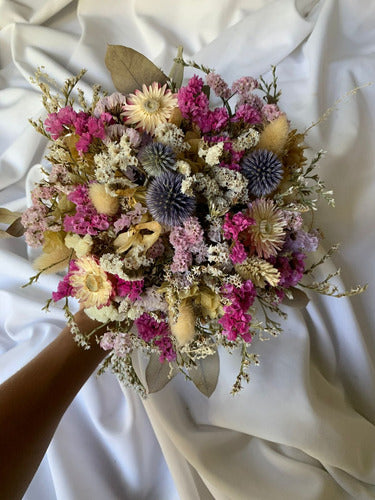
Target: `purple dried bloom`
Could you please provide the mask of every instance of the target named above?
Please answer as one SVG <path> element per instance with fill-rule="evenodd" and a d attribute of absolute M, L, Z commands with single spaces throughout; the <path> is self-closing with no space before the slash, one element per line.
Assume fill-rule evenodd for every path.
<path fill-rule="evenodd" d="M 180 224 L 191 215 L 195 207 L 195 198 L 184 195 L 181 191 L 181 184 L 183 179 L 182 175 L 169 172 L 163 174 L 152 181 L 148 189 L 146 197 L 146 203 L 151 214 L 156 221 L 169 226 L 175 226 Z"/>
<path fill-rule="evenodd" d="M 222 77 L 214 72 L 211 72 L 206 75 L 206 81 L 207 85 L 211 88 L 216 95 L 221 98 L 226 100 L 231 97 L 231 91 L 228 86 L 226 82 L 224 81 Z"/>
<path fill-rule="evenodd" d="M 283 175 L 283 170 L 282 165 L 277 156 L 272 152 L 265 150 L 255 150 L 254 152 L 244 158 L 241 165 L 241 172 L 249 181 L 248 187 L 250 192 L 254 195 L 258 197 L 264 196 L 272 192 L 279 184 Z"/>

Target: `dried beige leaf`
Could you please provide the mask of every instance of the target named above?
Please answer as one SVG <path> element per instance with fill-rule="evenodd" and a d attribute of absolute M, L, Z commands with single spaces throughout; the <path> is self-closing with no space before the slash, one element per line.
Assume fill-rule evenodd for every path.
<path fill-rule="evenodd" d="M 216 388 L 219 375 L 220 367 L 220 362 L 217 350 L 213 355 L 210 355 L 205 358 L 196 361 L 197 366 L 189 371 L 189 375 L 195 385 L 203 395 L 210 397 Z"/>
<path fill-rule="evenodd" d="M 112 80 L 117 90 L 124 94 L 132 93 L 136 89 L 141 89 L 143 84 L 149 85 L 156 81 L 162 85 L 166 83 L 168 79 L 166 75 L 153 63 L 146 57 L 132 48 L 119 45 L 108 45 L 105 59 L 105 63 L 111 74 Z"/>
<path fill-rule="evenodd" d="M 153 352 L 151 355 L 145 371 L 145 376 L 148 392 L 149 394 L 154 393 L 159 391 L 166 386 L 169 381 L 179 372 L 176 366 L 172 367 L 172 371 L 169 363 L 165 361 L 161 363 L 159 359 L 159 354 Z"/>
<path fill-rule="evenodd" d="M 0 223 L 9 224 L 11 224 L 16 220 L 21 217 L 22 214 L 18 212 L 13 212 L 5 208 L 0 208 Z"/>

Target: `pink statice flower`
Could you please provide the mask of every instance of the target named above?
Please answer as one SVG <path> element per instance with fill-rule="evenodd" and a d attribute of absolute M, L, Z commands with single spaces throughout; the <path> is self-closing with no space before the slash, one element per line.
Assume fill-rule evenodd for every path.
<path fill-rule="evenodd" d="M 230 138 L 224 135 L 218 135 L 214 136 L 208 137 L 206 139 L 208 143 L 215 143 L 224 142 L 224 148 L 223 148 L 227 155 L 230 161 L 224 161 L 220 162 L 220 166 L 227 168 L 231 170 L 241 171 L 240 162 L 244 155 L 245 151 L 236 151 L 234 150 L 232 142 Z"/>
<path fill-rule="evenodd" d="M 176 353 L 174 350 L 168 325 L 165 321 L 158 321 L 146 313 L 144 313 L 134 321 L 137 328 L 139 337 L 148 343 L 153 341 L 154 345 L 158 347 L 160 352 L 160 363 L 165 360 L 172 361 L 176 358 Z"/>
<path fill-rule="evenodd" d="M 136 203 L 133 209 L 122 215 L 113 223 L 116 233 L 118 233 L 124 229 L 128 229 L 131 225 L 135 225 L 140 223 L 143 215 L 147 212 L 147 208 L 140 203 Z"/>
<path fill-rule="evenodd" d="M 280 110 L 276 104 L 265 104 L 262 109 L 262 113 L 263 117 L 266 121 L 270 122 L 274 120 L 283 114 Z"/>
<path fill-rule="evenodd" d="M 287 232 L 285 242 L 283 248 L 283 252 L 303 252 L 307 253 L 316 251 L 319 244 L 319 237 L 317 231 L 308 233 L 301 229 L 300 230 Z"/>
<path fill-rule="evenodd" d="M 99 231 L 102 231 L 108 229 L 110 224 L 108 218 L 105 214 L 99 214 L 91 202 L 88 192 L 88 186 L 84 185 L 80 185 L 68 195 L 68 200 L 76 204 L 76 214 L 69 216 L 70 215 L 65 216 L 63 224 L 64 230 L 67 232 L 72 232 L 81 235 L 89 234 L 92 235 L 97 235 Z"/>
<path fill-rule="evenodd" d="M 116 294 L 121 297 L 128 297 L 131 302 L 135 302 L 142 292 L 144 285 L 144 280 L 126 281 L 116 275 Z"/>
<path fill-rule="evenodd" d="M 238 93 L 241 96 L 246 96 L 252 92 L 257 88 L 258 88 L 258 81 L 254 78 L 249 76 L 245 76 L 240 78 L 234 82 L 233 83 L 231 89 L 232 94 Z"/>
<path fill-rule="evenodd" d="M 147 257 L 154 260 L 163 255 L 163 254 L 165 250 L 165 246 L 160 238 L 148 249 L 146 256 L 147 254 Z"/>
<path fill-rule="evenodd" d="M 197 218 L 195 217 L 189 217 L 184 221 L 183 226 L 177 226 L 173 228 L 169 236 L 170 242 L 174 248 L 175 252 L 171 266 L 172 272 L 182 272 L 187 271 L 192 264 L 193 259 L 193 255 L 199 255 L 198 260 L 203 261 L 207 252 L 206 246 L 204 242 L 204 232 Z"/>
<path fill-rule="evenodd" d="M 217 97 L 227 100 L 231 97 L 231 91 L 226 83 L 222 77 L 214 72 L 211 72 L 206 75 L 206 82 L 209 87 L 213 90 Z"/>
<path fill-rule="evenodd" d="M 237 241 L 231 250 L 229 256 L 233 264 L 238 264 L 243 262 L 247 257 L 248 256 L 245 250 L 245 248 L 243 244 Z"/>
<path fill-rule="evenodd" d="M 178 97 L 178 105 L 183 117 L 190 119 L 200 128 L 203 133 L 207 133 L 213 131 L 217 131 L 228 123 L 229 117 L 227 110 L 224 108 L 218 108 L 212 111 L 209 108 L 209 102 L 208 98 L 203 91 L 203 80 L 195 74 L 189 81 L 187 86 L 179 88 Z"/>
<path fill-rule="evenodd" d="M 251 280 L 246 280 L 240 288 L 227 284 L 222 287 L 222 294 L 231 301 L 230 305 L 223 306 L 224 315 L 217 321 L 222 325 L 223 329 L 222 333 L 230 340 L 235 341 L 239 335 L 246 342 L 251 342 L 252 338 L 250 331 L 250 326 L 252 317 L 248 312 L 256 297 L 256 290 Z"/>
<path fill-rule="evenodd" d="M 100 340 L 100 347 L 105 351 L 113 349 L 116 336 L 115 332 L 108 331 L 103 334 L 103 335 Z"/>
<path fill-rule="evenodd" d="M 252 124 L 256 124 L 262 122 L 262 116 L 260 112 L 255 108 L 250 105 L 245 103 L 237 107 L 236 112 L 232 119 L 233 123 L 241 120 L 245 123 Z"/>
<path fill-rule="evenodd" d="M 73 288 L 70 283 L 70 278 L 73 272 L 77 271 L 78 267 L 73 259 L 69 264 L 69 268 L 68 272 L 60 282 L 59 281 L 58 287 L 56 292 L 52 292 L 52 298 L 55 303 L 65 297 L 73 296 L 74 294 Z"/>
<path fill-rule="evenodd" d="M 276 257 L 271 257 L 268 261 L 272 264 L 279 270 L 280 274 L 280 279 L 278 285 L 283 288 L 288 288 L 297 285 L 302 278 L 304 272 L 305 266 L 305 261 L 306 255 L 301 252 L 294 252 L 290 257 L 283 255 L 279 255 Z"/>
<path fill-rule="evenodd" d="M 226 213 L 224 218 L 223 229 L 224 238 L 227 239 L 237 240 L 240 233 L 246 229 L 251 225 L 255 225 L 255 221 L 241 212 L 237 212 L 237 213 L 233 215 Z"/>

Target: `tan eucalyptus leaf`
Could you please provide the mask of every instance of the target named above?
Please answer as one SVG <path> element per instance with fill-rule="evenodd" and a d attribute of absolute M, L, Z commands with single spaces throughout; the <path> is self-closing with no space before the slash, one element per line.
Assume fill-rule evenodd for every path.
<path fill-rule="evenodd" d="M 293 298 L 289 299 L 290 298 L 285 297 L 282 303 L 282 304 L 287 306 L 296 308 L 301 309 L 305 308 L 309 302 L 310 299 L 308 297 L 302 290 L 293 287 L 289 290 L 292 292 Z"/>
<path fill-rule="evenodd" d="M 108 45 L 105 59 L 105 63 L 111 74 L 112 80 L 117 90 L 124 94 L 132 93 L 136 89 L 142 89 L 142 84 L 149 85 L 156 81 L 162 85 L 166 83 L 168 79 L 166 75 L 153 63 L 146 57 L 132 48 L 119 45 Z"/>
<path fill-rule="evenodd" d="M 215 353 L 197 361 L 197 367 L 192 368 L 189 372 L 189 375 L 195 385 L 203 395 L 210 397 L 216 388 L 220 369 L 220 362 L 217 350 Z"/>
<path fill-rule="evenodd" d="M 11 224 L 16 220 L 21 217 L 22 214 L 18 212 L 13 212 L 5 208 L 0 208 L 0 223 L 9 224 Z"/>
<path fill-rule="evenodd" d="M 19 217 L 7 228 L 6 232 L 11 236 L 15 237 L 19 237 L 23 235 L 25 231 L 25 229 L 21 222 L 21 217 Z"/>
<path fill-rule="evenodd" d="M 159 354 L 155 353 L 152 353 L 145 371 L 145 376 L 148 392 L 149 394 L 154 393 L 159 391 L 165 387 L 172 379 L 178 372 L 178 368 L 174 366 L 171 371 L 169 362 L 164 361 L 162 364 L 159 360 Z"/>

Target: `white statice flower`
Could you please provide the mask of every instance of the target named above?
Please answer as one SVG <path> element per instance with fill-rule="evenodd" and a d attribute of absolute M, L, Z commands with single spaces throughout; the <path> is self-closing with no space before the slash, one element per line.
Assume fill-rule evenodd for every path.
<path fill-rule="evenodd" d="M 215 245 L 210 245 L 208 248 L 208 258 L 209 262 L 220 264 L 226 264 L 229 260 L 229 256 L 230 252 L 228 244 L 225 242 L 221 243 L 219 243 Z"/>
<path fill-rule="evenodd" d="M 124 268 L 123 258 L 118 255 L 109 253 L 103 255 L 100 259 L 100 267 L 108 273 L 116 275 L 126 281 L 130 281 L 134 279 L 128 275 Z"/>
<path fill-rule="evenodd" d="M 190 145 L 185 141 L 185 137 L 183 131 L 173 123 L 162 123 L 156 127 L 154 133 L 154 137 L 156 141 L 163 144 L 171 147 L 174 151 L 179 152 L 185 151 L 190 149 Z"/>
<path fill-rule="evenodd" d="M 232 146 L 235 152 L 241 151 L 250 149 L 254 147 L 258 144 L 260 136 L 259 132 L 254 129 L 250 128 L 250 129 L 246 131 L 240 135 L 232 142 Z"/>
<path fill-rule="evenodd" d="M 136 167 L 138 164 L 138 160 L 133 151 L 130 138 L 128 134 L 124 133 L 121 138 L 119 143 L 115 142 L 111 142 L 108 146 L 106 152 L 99 153 L 94 156 L 95 168 L 95 177 L 98 182 L 104 184 L 109 184 L 117 180 L 116 177 L 119 172 L 125 173 L 128 167 Z"/>
<path fill-rule="evenodd" d="M 191 175 L 191 167 L 189 163 L 184 160 L 178 160 L 176 163 L 176 170 L 178 170 L 182 175 L 187 176 Z"/>
<path fill-rule="evenodd" d="M 217 243 L 222 241 L 222 226 L 223 222 L 222 218 L 218 217 L 211 217 L 213 216 L 207 214 L 206 219 L 210 224 L 207 232 L 208 238 L 212 241 Z"/>
<path fill-rule="evenodd" d="M 220 158 L 223 152 L 224 144 L 223 142 L 220 142 L 211 147 L 207 147 L 207 144 L 203 142 L 201 146 L 198 151 L 198 155 L 202 158 L 205 158 L 205 162 L 210 166 L 217 166 L 220 162 Z"/>
<path fill-rule="evenodd" d="M 68 233 L 65 237 L 64 241 L 67 248 L 73 249 L 75 252 L 77 257 L 80 258 L 88 254 L 92 248 L 93 242 L 91 235 L 87 234 L 83 237 L 81 237 L 77 234 L 73 233 Z"/>
<path fill-rule="evenodd" d="M 113 304 L 108 306 L 104 306 L 100 308 L 94 307 L 85 308 L 84 310 L 88 317 L 94 320 L 98 321 L 102 323 L 106 323 L 112 321 L 123 321 L 126 319 L 126 315 L 120 313 Z"/>
<path fill-rule="evenodd" d="M 229 201 L 233 204 L 240 203 L 247 203 L 249 199 L 248 196 L 248 181 L 240 172 L 220 167 L 214 167 L 212 171 L 214 178 L 217 183 L 223 191 L 223 196 Z"/>
<path fill-rule="evenodd" d="M 194 188 L 193 190 L 195 183 L 195 176 L 187 176 L 182 180 L 181 185 L 181 192 L 187 196 L 194 196 Z"/>

